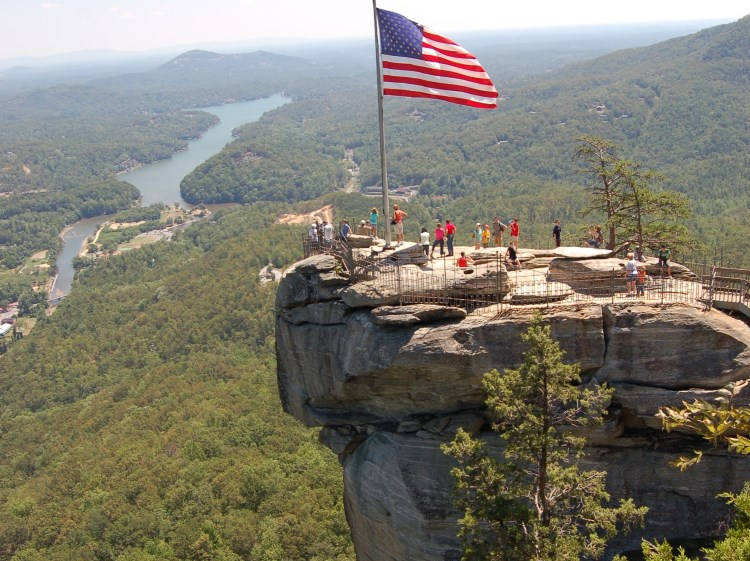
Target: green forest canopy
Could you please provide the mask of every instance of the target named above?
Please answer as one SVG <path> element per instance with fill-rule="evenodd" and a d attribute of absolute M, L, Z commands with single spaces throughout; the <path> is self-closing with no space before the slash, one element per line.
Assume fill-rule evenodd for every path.
<path fill-rule="evenodd" d="M 255 206 L 224 213 L 187 230 L 179 241 L 152 245 L 117 257 L 83 272 L 80 283 L 52 317 L 41 321 L 31 335 L 13 346 L 0 362 L 0 479 L 0 561 L 100 560 L 129 561 L 171 560 L 275 560 L 353 561 L 354 557 L 343 510 L 340 469 L 334 455 L 316 441 L 315 433 L 282 413 L 276 389 L 273 335 L 275 285 L 259 285 L 258 270 L 270 260 L 279 265 L 300 257 L 299 228 L 271 225 L 268 216 L 278 209 Z"/>

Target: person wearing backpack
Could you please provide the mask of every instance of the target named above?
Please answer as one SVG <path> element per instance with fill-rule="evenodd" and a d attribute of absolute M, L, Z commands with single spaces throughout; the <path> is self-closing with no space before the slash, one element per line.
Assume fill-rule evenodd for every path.
<path fill-rule="evenodd" d="M 502 247 L 502 237 L 503 233 L 506 229 L 506 225 L 501 222 L 498 216 L 495 216 L 493 223 L 493 231 L 494 243 L 495 247 Z"/>

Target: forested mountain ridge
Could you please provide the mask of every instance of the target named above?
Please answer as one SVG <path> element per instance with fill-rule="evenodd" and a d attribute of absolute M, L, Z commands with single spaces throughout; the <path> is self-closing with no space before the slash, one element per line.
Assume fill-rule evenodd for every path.
<path fill-rule="evenodd" d="M 701 238 L 723 240 L 741 225 L 739 210 L 747 208 L 750 182 L 746 171 L 750 163 L 749 51 L 744 46 L 750 31 L 750 17 L 650 46 L 620 51 L 515 84 L 503 85 L 501 76 L 494 76 L 503 97 L 499 110 L 483 112 L 422 100 L 386 99 L 386 130 L 390 184 L 420 184 L 423 196 L 449 195 L 449 201 L 426 201 L 438 216 L 460 206 L 467 209 L 466 220 L 486 220 L 486 202 L 494 200 L 490 212 L 502 215 L 516 214 L 526 223 L 546 223 L 557 217 L 567 221 L 580 221 L 577 211 L 585 204 L 584 180 L 578 172 L 579 166 L 572 158 L 577 136 L 592 134 L 608 138 L 620 145 L 622 156 L 634 158 L 666 175 L 665 186 L 688 194 L 699 218 L 692 226 Z M 333 93 L 314 103 L 332 109 L 307 116 L 301 104 L 289 104 L 271 117 L 243 128 L 239 139 L 184 180 L 182 189 L 192 200 L 213 201 L 212 190 L 221 185 L 221 200 L 249 201 L 280 196 L 266 187 L 276 174 L 276 164 L 293 151 L 288 160 L 297 162 L 282 189 L 300 200 L 338 187 L 343 149 L 350 146 L 361 169 L 361 185 L 372 185 L 380 180 L 375 94 L 370 86 Z M 304 179 L 310 175 L 321 177 L 316 188 L 306 188 Z M 555 208 L 556 193 L 563 193 L 566 199 L 561 208 Z M 705 220 L 715 214 L 723 214 L 719 224 Z M 262 154 L 263 158 L 241 158 L 241 154 Z M 553 204 L 538 206 L 539 196 Z M 504 202 L 513 199 L 513 208 Z"/>

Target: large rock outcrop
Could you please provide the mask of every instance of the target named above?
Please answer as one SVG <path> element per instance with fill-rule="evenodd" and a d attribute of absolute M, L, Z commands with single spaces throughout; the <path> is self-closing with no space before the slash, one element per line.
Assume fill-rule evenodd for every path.
<path fill-rule="evenodd" d="M 607 382 L 616 388 L 606 425 L 591 433 L 587 464 L 609 471 L 608 486 L 614 497 L 629 496 L 650 508 L 645 532 L 617 539 L 610 551 L 638 550 L 641 535 L 673 539 L 712 537 L 727 509 L 715 494 L 738 489 L 750 476 L 750 460 L 727 453 L 709 453 L 701 465 L 682 474 L 667 463 L 702 444 L 688 435 L 661 432 L 657 408 L 696 398 L 711 399 L 730 381 L 750 378 L 750 327 L 721 313 L 685 304 L 666 305 L 577 303 L 532 307 L 507 307 L 501 316 L 432 306 L 393 307 L 393 294 L 374 294 L 373 286 L 346 286 L 334 263 L 322 257 L 297 264 L 280 283 L 277 301 L 277 353 L 279 386 L 284 409 L 307 424 L 322 426 L 321 439 L 339 454 L 344 468 L 345 502 L 358 557 L 361 561 L 442 560 L 459 559 L 455 513 L 450 501 L 450 460 L 440 452 L 440 443 L 449 440 L 459 426 L 484 437 L 499 455 L 500 445 L 485 423 L 481 377 L 487 370 L 518 367 L 523 350 L 520 335 L 540 310 L 571 361 L 580 362 L 586 383 Z M 371 294 L 369 299 L 345 297 L 351 291 Z"/>

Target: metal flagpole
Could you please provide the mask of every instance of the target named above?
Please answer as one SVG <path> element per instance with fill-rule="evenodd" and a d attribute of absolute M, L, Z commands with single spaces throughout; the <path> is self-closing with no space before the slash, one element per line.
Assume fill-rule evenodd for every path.
<path fill-rule="evenodd" d="M 385 248 L 391 247 L 391 225 L 388 192 L 387 168 L 385 146 L 385 134 L 383 104 L 383 96 L 381 72 L 381 59 L 376 1 L 377 0 L 373 0 L 373 8 L 375 39 L 376 63 L 376 69 L 378 96 L 378 109 L 380 140 L 380 146 L 383 206 L 383 218 L 385 221 Z"/>

